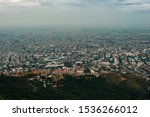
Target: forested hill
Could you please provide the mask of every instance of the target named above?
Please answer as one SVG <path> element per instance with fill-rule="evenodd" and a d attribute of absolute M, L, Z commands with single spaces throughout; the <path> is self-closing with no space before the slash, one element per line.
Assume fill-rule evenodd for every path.
<path fill-rule="evenodd" d="M 57 80 L 57 84 L 54 88 L 54 79 L 49 80 L 48 79 L 44 80 L 44 84 L 48 80 L 48 84 L 46 87 L 43 85 L 43 81 L 34 80 L 34 81 L 29 80 L 29 78 L 18 78 L 14 77 L 0 76 L 0 99 L 8 100 L 12 99 L 13 100 L 62 100 L 100 100 L 117 99 L 127 100 L 132 99 L 130 100 L 141 99 L 150 99 L 150 94 L 148 91 L 148 83 L 144 80 L 139 78 L 139 77 L 132 74 L 124 75 L 125 76 L 121 75 L 115 73 L 112 73 L 108 74 L 104 74 L 97 78 L 96 77 L 91 75 L 83 76 L 76 76 L 64 75 L 64 78 L 58 81 Z"/>

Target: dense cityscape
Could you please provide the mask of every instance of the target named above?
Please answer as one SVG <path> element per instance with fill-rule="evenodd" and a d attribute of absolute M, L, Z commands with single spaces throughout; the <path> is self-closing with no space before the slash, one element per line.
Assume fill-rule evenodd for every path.
<path fill-rule="evenodd" d="M 60 74 L 83 75 L 87 73 L 92 74 L 99 77 L 99 73 L 108 72 L 118 72 L 126 74 L 127 73 L 132 73 L 139 74 L 143 78 L 149 80 L 150 76 L 150 42 L 148 33 L 143 33 L 139 31 L 131 33 L 129 32 L 123 32 L 115 31 L 109 32 L 101 31 L 96 31 L 64 31 L 60 32 L 54 31 L 39 33 L 41 32 L 25 33 L 9 33 L 5 32 L 0 34 L 0 39 L 1 43 L 0 48 L 0 74 L 4 74 L 10 76 L 22 76 L 26 74 L 24 73 L 31 72 L 48 76 L 56 74 Z"/>
<path fill-rule="evenodd" d="M 66 94 L 70 97 L 64 96 L 64 99 L 71 99 L 73 94 L 74 99 L 106 99 L 108 94 L 112 98 L 107 98 L 109 99 L 133 99 L 138 99 L 149 98 L 146 96 L 150 90 L 149 82 L 150 80 L 150 38 L 149 30 L 115 29 L 116 30 L 106 29 L 60 29 L 50 29 L 46 28 L 42 30 L 9 30 L 1 31 L 0 36 L 0 69 L 1 83 L 8 81 L 6 85 L 6 83 L 0 85 L 3 93 L 1 95 L 7 99 L 7 93 L 5 94 L 7 87 L 9 92 L 9 87 L 12 87 L 17 96 L 21 95 L 21 99 L 25 97 L 30 94 L 26 94 L 25 96 L 23 92 L 31 90 L 31 94 L 32 96 L 35 92 L 42 97 L 41 91 L 42 93 L 44 89 L 47 90 L 47 97 L 35 98 L 36 99 L 49 99 L 53 90 L 48 93 L 50 89 L 55 90 L 54 92 L 57 93 L 60 89 L 62 93 L 55 94 L 59 97 L 54 97 L 51 99 L 63 99 L 60 97 Z M 96 87 L 95 91 L 100 91 L 99 96 L 95 97 L 95 93 L 93 94 L 93 89 L 89 91 L 89 97 L 84 93 L 88 93 L 87 88 L 91 87 Z M 83 94 L 82 98 L 77 96 L 73 91 L 80 87 Z M 16 79 L 23 79 L 27 79 L 22 81 L 22 86 L 26 87 L 25 89 L 17 89 L 13 87 L 21 87 L 21 83 Z M 9 80 L 10 77 L 15 78 L 16 80 L 16 83 L 11 84 L 12 80 Z M 68 94 L 68 88 L 65 87 L 70 87 L 71 94 Z M 112 91 L 111 90 L 119 93 L 112 94 L 108 91 Z M 8 99 L 15 99 L 12 93 L 12 98 L 8 96 Z M 4 81 L 5 77 L 8 77 L 8 80 Z M 23 93 L 18 94 L 18 90 L 19 90 Z M 82 78 L 86 80 L 82 83 Z M 67 78 L 73 78 L 71 81 Z M 85 84 L 89 82 L 92 85 Z M 34 99 L 33 96 L 28 99 Z M 94 79 L 89 81 L 86 79 L 90 79 Z M 134 92 L 138 92 L 137 94 L 133 94 Z M 90 97 L 91 93 L 94 97 Z M 96 79 L 97 84 L 94 83 Z M 122 96 L 118 95 L 120 92 Z M 10 86 L 8 84 L 13 85 L 15 86 Z M 106 88 L 111 87 L 110 89 Z M 105 92 L 108 92 L 106 95 Z M 16 99 L 20 99 L 19 97 Z M 77 94 L 80 95 L 81 93 Z"/>

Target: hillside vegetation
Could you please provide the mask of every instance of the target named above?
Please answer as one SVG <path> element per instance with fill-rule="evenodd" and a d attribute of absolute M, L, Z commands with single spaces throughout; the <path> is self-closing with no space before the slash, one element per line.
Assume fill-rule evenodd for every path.
<path fill-rule="evenodd" d="M 150 99 L 150 93 L 147 91 L 148 83 L 137 76 L 132 74 L 122 75 L 121 75 L 114 73 L 110 73 L 108 74 L 102 74 L 97 79 L 96 77 L 91 75 L 83 76 L 76 76 L 64 75 L 64 79 L 59 80 L 57 81 L 57 85 L 55 88 L 51 83 L 45 87 L 43 86 L 43 82 L 41 81 L 31 81 L 27 78 L 18 78 L 14 77 L 0 76 L 0 99 L 5 100 L 35 100 L 87 100 L 111 100 L 109 99 L 116 100 L 127 100 L 132 99 L 130 100 L 145 99 Z"/>

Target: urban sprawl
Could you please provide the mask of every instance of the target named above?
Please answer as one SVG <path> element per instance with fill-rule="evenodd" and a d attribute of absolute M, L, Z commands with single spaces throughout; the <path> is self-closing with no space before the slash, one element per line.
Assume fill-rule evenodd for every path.
<path fill-rule="evenodd" d="M 77 76 L 89 74 L 98 77 L 102 73 L 106 73 L 113 72 L 125 74 L 130 73 L 138 74 L 142 78 L 149 80 L 150 76 L 150 33 L 137 31 L 132 32 L 126 31 L 106 31 L 96 30 L 92 31 L 88 30 L 62 31 L 49 31 L 25 32 L 0 32 L 0 74 L 2 75 L 22 77 L 30 73 L 35 75 L 29 79 L 32 80 L 42 77 L 47 77 L 45 78 L 54 77 L 58 77 L 63 78 L 63 74 L 73 75 Z"/>

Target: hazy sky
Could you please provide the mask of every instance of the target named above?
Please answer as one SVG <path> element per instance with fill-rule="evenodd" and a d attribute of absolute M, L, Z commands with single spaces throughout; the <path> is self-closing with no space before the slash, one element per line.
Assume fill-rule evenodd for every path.
<path fill-rule="evenodd" d="M 118 26 L 122 27 L 127 26 L 149 26 L 150 24 L 150 0 L 0 0 L 0 26 L 10 26 L 15 25 L 13 26 L 28 25 L 55 25 L 60 26 L 58 25 L 62 25 L 70 26 L 68 25 L 83 26 L 98 26 L 109 27 L 114 26 L 118 27 Z"/>

